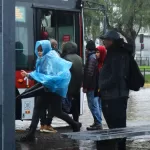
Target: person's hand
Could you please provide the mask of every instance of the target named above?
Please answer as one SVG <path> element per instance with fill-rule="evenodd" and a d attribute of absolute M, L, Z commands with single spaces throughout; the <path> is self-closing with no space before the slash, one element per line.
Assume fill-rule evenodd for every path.
<path fill-rule="evenodd" d="M 87 89 L 83 89 L 83 93 L 87 93 Z"/>
<path fill-rule="evenodd" d="M 27 77 L 28 75 L 28 73 L 26 71 L 22 70 L 21 69 L 21 73 L 22 77 Z"/>

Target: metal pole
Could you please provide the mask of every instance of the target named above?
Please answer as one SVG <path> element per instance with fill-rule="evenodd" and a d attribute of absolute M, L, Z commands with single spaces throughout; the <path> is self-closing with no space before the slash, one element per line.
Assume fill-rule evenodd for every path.
<path fill-rule="evenodd" d="M 145 67 L 144 69 L 144 80 L 145 78 Z"/>
<path fill-rule="evenodd" d="M 2 149 L 2 0 L 0 0 L 0 9 L 1 7 L 0 12 L 0 149 Z"/>
<path fill-rule="evenodd" d="M 82 22 L 83 32 L 83 62 L 85 65 L 86 61 L 86 55 L 84 43 L 85 38 L 84 40 L 85 35 L 84 30 L 84 11 L 82 7 L 81 13 L 82 17 L 82 20 L 83 24 Z"/>
<path fill-rule="evenodd" d="M 142 56 L 141 51 L 142 53 L 142 47 L 140 50 L 140 67 L 142 64 Z"/>
<path fill-rule="evenodd" d="M 3 150 L 15 150 L 15 45 L 14 47 L 15 40 L 14 42 L 15 36 L 15 0 L 0 0 L 0 28 L 0 149 Z"/>

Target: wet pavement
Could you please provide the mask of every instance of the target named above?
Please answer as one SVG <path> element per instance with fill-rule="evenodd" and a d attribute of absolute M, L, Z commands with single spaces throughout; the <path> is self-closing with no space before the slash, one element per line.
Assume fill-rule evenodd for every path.
<path fill-rule="evenodd" d="M 25 132 L 17 132 L 16 137 L 16 150 L 96 150 L 96 143 L 91 141 L 77 141 L 73 140 L 65 139 L 60 136 L 60 133 L 69 132 L 71 131 L 71 129 L 67 127 L 65 128 L 58 128 L 59 133 L 53 134 L 42 134 L 38 132 L 36 134 L 36 139 L 34 143 L 28 143 L 24 144 L 24 143 L 17 142 L 21 136 L 25 135 Z M 128 126 L 134 126 L 145 125 L 149 124 L 150 126 L 150 89 L 142 89 L 141 91 L 137 92 L 131 92 L 130 94 L 130 98 L 128 104 L 128 123 L 127 121 Z M 150 136 L 147 136 L 143 137 L 137 137 L 130 139 L 128 139 L 127 146 L 127 150 L 150 150 Z M 83 125 L 82 130 L 86 130 L 86 127 L 92 124 L 93 122 L 92 117 L 87 106 L 86 99 L 85 101 L 84 110 L 84 114 L 80 117 L 80 121 Z M 53 126 L 66 125 L 65 123 L 60 120 L 55 119 L 53 122 Z M 103 118 L 103 124 L 106 129 L 108 127 L 107 126 Z M 25 124 L 24 124 L 24 128 L 25 128 L 29 125 Z"/>
<path fill-rule="evenodd" d="M 36 134 L 36 138 L 35 142 L 27 143 L 22 143 L 16 142 L 16 150 L 75 150 L 77 149 L 79 144 L 75 141 L 62 138 L 61 139 L 60 133 L 65 132 L 67 132 L 72 131 L 68 128 L 60 128 L 62 129 L 58 129 L 58 133 L 53 134 L 51 133 L 52 134 L 47 133 L 49 134 L 45 134 L 38 132 Z M 27 133 L 23 132 L 19 132 L 21 133 L 17 133 L 17 137 L 16 140 L 20 140 L 18 139 L 26 134 Z"/>

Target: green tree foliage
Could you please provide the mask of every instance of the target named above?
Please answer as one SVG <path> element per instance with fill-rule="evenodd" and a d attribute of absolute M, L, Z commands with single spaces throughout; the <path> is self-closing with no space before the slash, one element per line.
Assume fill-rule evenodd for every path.
<path fill-rule="evenodd" d="M 120 33 L 125 37 L 128 42 L 129 43 L 133 44 L 134 48 L 135 46 L 135 40 L 138 34 L 142 27 L 146 28 L 149 27 L 150 23 L 150 8 L 149 10 L 150 4 L 150 0 L 92 0 L 95 2 L 106 5 L 107 11 L 107 28 L 109 29 L 113 29 Z M 97 20 L 97 22 L 102 21 L 103 13 L 95 11 L 87 10 L 85 12 L 85 21 L 88 17 L 89 22 L 85 22 L 85 26 L 91 26 L 92 24 L 92 20 Z M 100 30 L 96 32 L 94 31 L 97 30 L 95 26 L 99 26 L 99 23 L 94 23 L 92 35 L 96 33 L 96 35 L 101 32 L 100 31 Z"/>
<path fill-rule="evenodd" d="M 84 17 L 85 29 L 88 29 L 86 30 L 85 31 L 86 34 L 87 32 L 88 36 L 91 32 L 92 34 L 94 39 L 99 36 L 102 31 L 102 29 L 100 27 L 100 23 L 103 22 L 103 14 L 99 9 L 95 10 L 84 9 Z M 97 8 L 97 6 L 95 5 L 90 5 L 90 8 Z M 97 0 L 94 1 L 97 2 Z M 86 7 L 88 6 L 87 4 Z"/>

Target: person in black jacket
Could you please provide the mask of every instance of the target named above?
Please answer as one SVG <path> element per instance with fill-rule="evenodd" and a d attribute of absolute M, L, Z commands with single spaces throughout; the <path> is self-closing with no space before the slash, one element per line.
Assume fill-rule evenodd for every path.
<path fill-rule="evenodd" d="M 97 76 L 99 72 L 98 71 L 98 60 L 96 56 L 96 47 L 94 42 L 95 41 L 89 40 L 86 46 L 87 52 L 87 59 L 84 70 L 83 90 L 84 94 L 85 92 L 87 96 L 88 105 L 93 117 L 94 121 L 93 125 L 92 125 L 86 129 L 89 130 L 95 130 L 102 129 L 102 123 L 101 112 L 99 106 L 98 91 L 95 90 L 97 90 L 98 76 Z"/>
<path fill-rule="evenodd" d="M 83 74 L 83 70 L 82 59 L 81 57 L 77 55 L 77 44 L 73 42 L 68 42 L 63 45 L 62 54 L 62 58 L 63 58 L 68 61 L 72 62 L 73 65 L 72 66 L 70 70 L 71 74 L 71 79 L 68 90 L 68 97 L 71 101 L 72 103 L 71 114 L 73 115 L 73 119 L 78 122 L 79 122 L 80 110 L 80 89 L 82 85 Z"/>
<path fill-rule="evenodd" d="M 99 85 L 102 102 L 102 110 L 106 121 L 110 129 L 115 128 L 119 128 L 126 127 L 126 115 L 127 103 L 129 95 L 129 89 L 127 85 L 127 83 L 125 79 L 129 72 L 129 50 L 125 48 L 125 44 L 123 40 L 117 32 L 113 31 L 108 31 L 105 35 L 100 38 L 104 40 L 104 44 L 107 50 L 107 54 L 102 68 L 100 72 L 99 81 Z M 118 141 L 118 150 L 125 150 L 126 148 L 126 139 L 121 139 L 123 140 Z"/>

